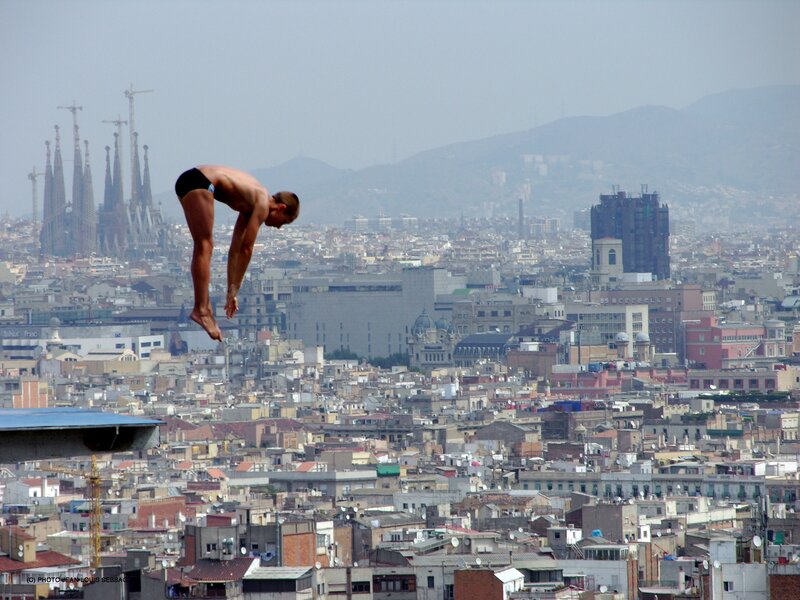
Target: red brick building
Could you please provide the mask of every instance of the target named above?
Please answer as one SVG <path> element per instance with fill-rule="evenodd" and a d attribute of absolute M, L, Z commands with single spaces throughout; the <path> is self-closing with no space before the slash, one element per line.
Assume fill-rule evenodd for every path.
<path fill-rule="evenodd" d="M 786 356 L 786 344 L 785 325 L 782 321 L 770 320 L 761 325 L 744 323 L 724 323 L 717 317 L 704 317 L 693 322 L 685 322 L 685 355 L 689 365 L 711 369 L 723 369 L 740 367 L 761 359 L 777 359 Z"/>
<path fill-rule="evenodd" d="M 524 577 L 522 573 L 513 567 L 504 567 L 499 569 L 479 568 L 468 568 L 454 571 L 454 600 L 471 600 L 475 599 L 488 600 L 506 600 L 509 593 L 522 590 L 524 585 Z"/>

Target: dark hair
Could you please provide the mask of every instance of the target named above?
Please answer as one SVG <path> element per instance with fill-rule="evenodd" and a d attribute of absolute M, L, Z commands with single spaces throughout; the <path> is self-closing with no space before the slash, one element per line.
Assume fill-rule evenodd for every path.
<path fill-rule="evenodd" d="M 281 191 L 274 194 L 273 197 L 275 202 L 286 206 L 285 215 L 293 220 L 294 220 L 299 216 L 300 206 L 300 202 L 298 197 L 295 193 L 286 191 Z"/>

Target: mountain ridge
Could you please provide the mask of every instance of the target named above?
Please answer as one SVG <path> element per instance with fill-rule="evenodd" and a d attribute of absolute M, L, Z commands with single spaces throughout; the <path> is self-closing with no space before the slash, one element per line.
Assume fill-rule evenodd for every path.
<path fill-rule="evenodd" d="M 276 166 L 252 171 L 270 190 L 291 189 L 301 197 L 304 220 L 315 223 L 338 223 L 359 213 L 366 216 L 408 214 L 419 217 L 502 216 L 515 217 L 524 184 L 532 186 L 532 213 L 570 219 L 573 212 L 596 204 L 599 193 L 610 193 L 613 184 L 635 193 L 643 182 L 661 193 L 662 199 L 680 212 L 718 199 L 734 213 L 738 202 L 761 197 L 796 197 L 800 184 L 800 84 L 731 90 L 706 96 L 679 110 L 659 105 L 640 106 L 606 116 L 580 116 L 563 118 L 531 129 L 449 144 L 426 150 L 392 164 L 377 165 L 358 170 L 340 170 L 317 159 L 298 157 Z"/>

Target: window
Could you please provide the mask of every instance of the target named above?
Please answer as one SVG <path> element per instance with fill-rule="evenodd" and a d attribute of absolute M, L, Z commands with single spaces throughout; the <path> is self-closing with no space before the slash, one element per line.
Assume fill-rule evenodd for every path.
<path fill-rule="evenodd" d="M 723 584 L 723 590 L 726 591 L 734 591 L 734 585 L 733 581 L 724 581 Z"/>
<path fill-rule="evenodd" d="M 370 581 L 353 581 L 352 584 L 352 593 L 370 593 Z"/>
<path fill-rule="evenodd" d="M 435 587 L 435 583 L 434 576 L 427 576 L 427 587 L 429 588 L 433 588 Z"/>
<path fill-rule="evenodd" d="M 608 253 L 608 264 L 611 265 L 617 265 L 616 252 L 614 249 L 610 249 Z"/>

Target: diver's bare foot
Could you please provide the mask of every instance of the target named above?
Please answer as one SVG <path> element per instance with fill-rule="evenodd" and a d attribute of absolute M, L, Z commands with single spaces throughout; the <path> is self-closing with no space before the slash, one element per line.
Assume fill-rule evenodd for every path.
<path fill-rule="evenodd" d="M 202 314 L 195 309 L 191 313 L 190 318 L 201 326 L 208 334 L 211 338 L 221 342 L 222 339 L 221 332 L 214 318 L 210 313 Z"/>

